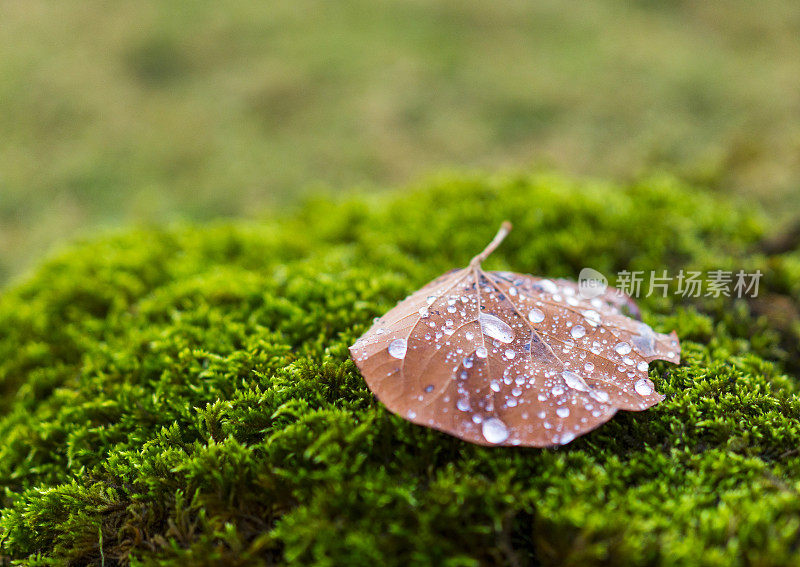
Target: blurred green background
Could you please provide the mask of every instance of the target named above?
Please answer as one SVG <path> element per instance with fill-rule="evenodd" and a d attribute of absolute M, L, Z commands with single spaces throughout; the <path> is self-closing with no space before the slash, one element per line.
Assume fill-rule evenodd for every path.
<path fill-rule="evenodd" d="M 553 167 L 571 173 L 627 179 L 658 168 L 765 206 L 781 221 L 800 210 L 800 6 L 796 0 L 534 2 L 470 0 L 448 1 L 134 2 L 28 0 L 0 2 L 0 282 L 18 274 L 49 249 L 79 235 L 122 224 L 276 213 L 309 192 L 396 186 L 444 168 L 487 169 Z"/>

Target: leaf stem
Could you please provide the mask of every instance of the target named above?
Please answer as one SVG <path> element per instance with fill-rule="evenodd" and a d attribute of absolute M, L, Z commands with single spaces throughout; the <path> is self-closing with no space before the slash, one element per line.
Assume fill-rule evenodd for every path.
<path fill-rule="evenodd" d="M 511 230 L 513 225 L 508 221 L 504 221 L 493 240 L 489 243 L 481 253 L 472 258 L 469 265 L 472 268 L 479 267 L 482 262 L 499 246 Z"/>

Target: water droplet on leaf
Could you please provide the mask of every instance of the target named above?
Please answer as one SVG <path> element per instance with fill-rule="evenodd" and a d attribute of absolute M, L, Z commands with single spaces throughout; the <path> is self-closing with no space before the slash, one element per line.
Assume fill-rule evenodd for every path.
<path fill-rule="evenodd" d="M 479 317 L 481 328 L 484 334 L 503 343 L 509 343 L 513 342 L 515 335 L 513 330 L 507 323 L 496 316 L 491 314 L 481 313 Z"/>
<path fill-rule="evenodd" d="M 539 323 L 543 321 L 545 316 L 543 311 L 537 308 L 534 308 L 529 311 L 528 315 L 528 319 L 533 323 Z"/>
<path fill-rule="evenodd" d="M 617 353 L 621 355 L 625 355 L 631 352 L 631 348 L 628 342 L 619 342 L 614 348 L 614 349 Z"/>
<path fill-rule="evenodd" d="M 482 427 L 482 433 L 484 437 L 489 443 L 496 444 L 502 443 L 504 441 L 508 438 L 509 434 L 508 430 L 504 422 L 497 418 L 493 417 L 483 421 Z"/>
<path fill-rule="evenodd" d="M 407 340 L 399 338 L 392 341 L 388 347 L 388 351 L 391 356 L 398 359 L 402 359 L 405 357 L 407 350 Z"/>

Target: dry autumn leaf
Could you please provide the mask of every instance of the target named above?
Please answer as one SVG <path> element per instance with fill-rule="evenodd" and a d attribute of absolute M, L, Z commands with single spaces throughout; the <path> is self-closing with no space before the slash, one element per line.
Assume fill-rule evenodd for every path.
<path fill-rule="evenodd" d="M 663 400 L 648 376 L 648 362 L 658 359 L 678 363 L 681 349 L 676 335 L 657 334 L 647 325 L 623 314 L 624 305 L 634 305 L 629 297 L 611 288 L 591 299 L 583 298 L 577 284 L 566 280 L 553 280 L 506 272 L 484 272 L 480 263 L 499 245 L 512 226 L 505 222 L 493 241 L 464 268 L 441 276 L 401 302 L 377 321 L 350 349 L 351 355 L 375 395 L 393 412 L 415 423 L 440 430 L 473 443 L 493 445 L 547 446 L 565 444 L 611 419 L 618 409 L 641 411 Z"/>

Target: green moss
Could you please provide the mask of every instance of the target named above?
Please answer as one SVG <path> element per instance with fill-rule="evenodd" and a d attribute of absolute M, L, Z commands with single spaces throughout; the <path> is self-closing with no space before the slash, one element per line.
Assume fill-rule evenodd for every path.
<path fill-rule="evenodd" d="M 53 259 L 0 299 L 0 479 L 3 488 L 0 556 L 31 565 L 79 563 L 183 565 L 189 563 L 355 565 L 603 564 L 614 565 L 788 565 L 800 562 L 800 402 L 795 374 L 799 366 L 797 318 L 776 327 L 763 315 L 764 305 L 798 309 L 798 251 L 769 256 L 758 251 L 766 220 L 666 178 L 622 187 L 540 176 L 444 178 L 400 196 L 342 203 L 312 202 L 291 218 L 259 225 L 237 224 L 133 232 L 80 246 Z M 485 266 L 571 278 L 586 264 L 610 274 L 622 269 L 761 269 L 765 274 L 759 302 L 651 297 L 641 301 L 645 319 L 662 332 L 676 328 L 685 348 L 681 366 L 657 365 L 650 374 L 667 399 L 648 412 L 619 414 L 610 423 L 560 449 L 486 449 L 404 422 L 376 403 L 348 356 L 347 346 L 396 301 L 443 271 L 464 265 L 507 217 L 516 228 Z"/>

